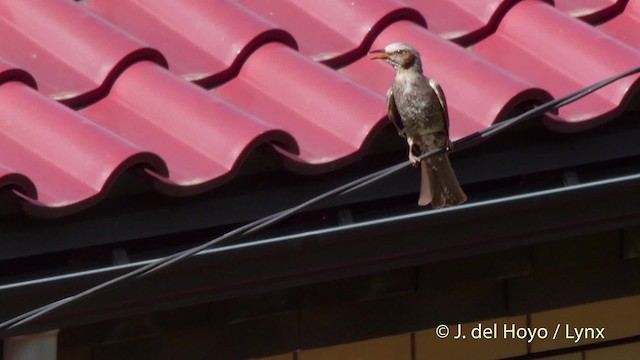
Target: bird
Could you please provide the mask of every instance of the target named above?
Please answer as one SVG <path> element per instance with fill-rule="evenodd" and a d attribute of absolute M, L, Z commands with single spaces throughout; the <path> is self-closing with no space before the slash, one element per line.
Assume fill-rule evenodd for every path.
<path fill-rule="evenodd" d="M 434 208 L 440 208 L 462 204 L 468 199 L 461 187 L 449 160 L 448 153 L 453 147 L 449 137 L 449 127 L 448 110 L 444 93 L 436 80 L 425 77 L 419 52 L 411 46 L 403 43 L 391 43 L 383 49 L 370 51 L 369 54 L 377 54 L 370 60 L 384 60 L 395 69 L 395 77 L 392 85 L 387 92 L 388 118 L 395 126 L 400 136 L 406 139 L 409 147 L 409 160 L 415 167 L 420 162 L 421 170 L 421 183 L 418 205 L 425 206 L 430 204 Z M 439 149 L 445 149 L 444 153 L 420 160 L 420 155 Z"/>

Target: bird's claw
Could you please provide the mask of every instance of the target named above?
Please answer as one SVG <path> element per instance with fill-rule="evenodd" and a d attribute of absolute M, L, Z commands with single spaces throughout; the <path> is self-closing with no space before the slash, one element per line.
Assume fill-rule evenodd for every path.
<path fill-rule="evenodd" d="M 447 140 L 444 149 L 445 153 L 448 153 L 452 151 L 453 147 L 453 146 L 452 142 L 448 139 Z"/>
<path fill-rule="evenodd" d="M 409 161 L 410 161 L 412 166 L 417 167 L 417 166 L 420 162 L 420 161 L 419 157 L 415 156 L 414 154 L 410 153 L 409 156 Z"/>

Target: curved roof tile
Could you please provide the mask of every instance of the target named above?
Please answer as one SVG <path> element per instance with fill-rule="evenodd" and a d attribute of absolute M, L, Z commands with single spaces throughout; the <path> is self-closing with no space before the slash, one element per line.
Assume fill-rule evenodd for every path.
<path fill-rule="evenodd" d="M 597 24 L 607 20 L 621 12 L 624 8 L 628 0 L 555 0 L 555 7 L 559 10 L 566 13 L 571 16 L 593 24 Z"/>
<path fill-rule="evenodd" d="M 637 50 L 640 50 L 640 37 L 637 32 L 631 29 L 640 29 L 640 1 L 636 0 L 630 0 L 621 14 L 597 27 L 606 33 L 610 36 L 632 47 Z"/>
<path fill-rule="evenodd" d="M 290 33 L 297 39 L 301 53 L 313 59 L 334 67 L 342 66 L 357 59 L 366 54 L 370 44 L 379 31 L 392 22 L 402 20 L 413 21 L 424 26 L 426 21 L 419 12 L 400 1 L 394 0 L 365 1 L 361 0 L 355 1 L 273 0 L 256 1 L 251 0 L 238 0 L 246 7 L 275 23 Z"/>
<path fill-rule="evenodd" d="M 232 1 L 191 0 L 175 6 L 175 0 L 123 0 L 116 3 L 110 0 L 93 0 L 85 3 L 88 8 L 113 24 L 162 52 L 168 60 L 170 69 L 187 80 L 192 81 L 208 86 L 231 79 L 238 71 L 241 65 L 254 49 L 267 42 L 279 41 L 296 49 L 297 43 L 290 34 L 280 29 L 265 19 Z"/>
<path fill-rule="evenodd" d="M 37 191 L 35 186 L 31 180 L 26 176 L 15 171 L 15 169 L 8 168 L 6 165 L 0 163 L 0 188 L 3 189 L 9 188 L 14 190 L 16 194 L 20 194 L 25 197 L 32 199 L 37 198 Z"/>
<path fill-rule="evenodd" d="M 84 207 L 102 192 L 107 190 L 108 184 L 125 166 L 129 167 L 136 163 L 144 164 L 151 168 L 163 169 L 164 165 L 161 159 L 146 152 L 142 149 L 98 126 L 67 107 L 52 101 L 24 84 L 17 82 L 9 82 L 0 86 L 0 162 L 5 168 L 9 168 L 26 176 L 34 183 L 37 190 L 37 199 L 31 197 L 35 195 L 24 183 L 18 185 L 28 190 L 23 197 L 28 203 L 24 204 L 34 213 L 45 215 L 49 213 L 67 213 Z"/>
<path fill-rule="evenodd" d="M 146 59 L 164 63 L 164 58 L 160 53 L 148 48 L 119 28 L 111 26 L 105 21 L 71 1 L 44 1 L 36 3 L 17 1 L 4 1 L 0 7 L 0 31 L 3 35 L 2 57 L 26 70 L 34 76 L 42 92 L 53 99 L 72 104 L 90 100 L 107 87 L 107 79 L 115 77 L 121 68 L 132 62 L 142 59 Z"/>
<path fill-rule="evenodd" d="M 0 86 L 4 83 L 12 81 L 16 81 L 21 82 L 33 88 L 37 88 L 35 80 L 31 74 L 24 70 L 16 67 L 12 64 L 5 60 L 0 57 Z"/>
<path fill-rule="evenodd" d="M 511 7 L 522 0 L 459 0 L 437 1 L 405 0 L 409 5 L 424 14 L 430 30 L 447 39 L 463 45 L 469 45 L 490 35 L 498 25 L 503 17 Z M 595 24 L 605 21 L 620 12 L 626 4 L 626 0 L 545 0 L 549 3 L 568 15 Z"/>
<path fill-rule="evenodd" d="M 540 1 L 524 1 L 514 6 L 502 20 L 495 34 L 471 47 L 473 52 L 500 67 L 546 90 L 555 97 L 559 97 L 601 80 L 635 67 L 640 63 L 640 52 L 622 44 L 580 20 L 569 18 L 557 9 Z M 560 109 L 554 123 L 549 123 L 560 130 L 571 131 L 593 126 L 600 121 L 610 118 L 623 103 L 630 89 L 637 87 L 639 76 L 633 76 L 619 81 L 596 92 L 588 97 Z"/>
<path fill-rule="evenodd" d="M 360 152 L 368 138 L 373 134 L 375 129 L 385 125 L 386 108 L 384 96 L 361 86 L 344 78 L 334 71 L 280 44 L 273 43 L 262 47 L 246 62 L 237 78 L 215 89 L 215 93 L 277 127 L 288 132 L 298 141 L 300 148 L 300 155 L 286 154 L 286 165 L 296 172 L 315 173 L 332 168 Z"/>
<path fill-rule="evenodd" d="M 408 0 L 409 4 L 419 10 L 426 18 L 429 29 L 446 39 L 453 41 L 460 44 L 469 44 L 489 35 L 497 25 L 505 12 L 519 0 L 465 0 L 431 1 Z"/>
<path fill-rule="evenodd" d="M 121 74 L 107 97 L 87 107 L 80 111 L 84 116 L 128 141 L 157 155 L 164 160 L 168 169 L 166 173 L 154 173 L 159 189 L 169 194 L 186 195 L 203 191 L 224 180 L 236 169 L 249 150 L 262 143 L 273 142 L 292 152 L 298 151 L 295 141 L 285 133 L 240 109 L 233 106 L 201 88 L 185 81 L 153 63 L 143 62 L 133 65 Z"/>

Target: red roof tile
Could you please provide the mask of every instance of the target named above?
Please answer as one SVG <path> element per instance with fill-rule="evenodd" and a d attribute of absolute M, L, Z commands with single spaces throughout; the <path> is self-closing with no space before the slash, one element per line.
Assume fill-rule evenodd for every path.
<path fill-rule="evenodd" d="M 115 82 L 107 97 L 81 110 L 80 114 L 127 142 L 141 147 L 158 155 L 164 160 L 165 166 L 148 169 L 157 181 L 158 188 L 165 192 L 175 194 L 190 194 L 206 189 L 228 177 L 233 169 L 237 169 L 242 158 L 257 145 L 271 141 L 296 152 L 296 141 L 286 133 L 250 114 L 214 96 L 195 85 L 185 81 L 153 63 L 139 62 L 126 69 Z"/>
<path fill-rule="evenodd" d="M 430 1 L 410 0 L 409 3 L 425 15 L 429 29 L 443 38 L 463 44 L 467 44 L 478 40 L 490 34 L 497 25 L 504 14 L 517 0 L 481 0 L 477 1 L 467 0 L 435 1 Z"/>
<path fill-rule="evenodd" d="M 187 80 L 209 85 L 229 80 L 239 69 L 253 50 L 267 42 L 279 41 L 296 48 L 296 42 L 292 36 L 265 19 L 238 4 L 231 1 L 214 1 L 192 0 L 176 4 L 174 0 L 120 1 L 116 3 L 110 0 L 93 0 L 84 2 L 87 8 L 113 25 L 154 48 L 161 50 L 168 60 L 172 71 Z"/>
<path fill-rule="evenodd" d="M 607 20 L 611 17 L 616 15 L 623 10 L 627 2 L 626 0 L 556 0 L 555 3 L 557 9 L 573 17 L 578 18 L 592 24 L 597 24 Z"/>
<path fill-rule="evenodd" d="M 132 63 L 145 59 L 150 59 L 160 62 L 164 62 L 162 55 L 120 29 L 111 25 L 103 19 L 93 15 L 76 2 L 59 1 L 41 1 L 37 3 L 5 1 L 0 11 L 0 30 L 3 35 L 2 58 L 9 61 L 30 72 L 36 79 L 41 92 L 52 99 L 75 104 L 92 100 L 100 90 L 105 88 L 109 79 L 117 76 L 117 72 Z"/>
<path fill-rule="evenodd" d="M 622 45 L 617 41 L 585 22 L 570 18 L 556 8 L 540 1 L 525 1 L 517 4 L 505 15 L 495 33 L 472 47 L 471 51 L 513 74 L 527 80 L 548 91 L 556 98 L 613 75 L 640 65 L 640 51 Z M 595 121 L 604 119 L 624 101 L 629 89 L 638 82 L 638 76 L 622 80 L 597 92 L 593 95 L 560 109 L 555 123 L 550 124 L 559 129 L 570 131 L 592 126 Z M 580 122 L 579 126 L 567 124 Z"/>
<path fill-rule="evenodd" d="M 245 63 L 237 78 L 215 89 L 213 93 L 238 106 L 249 111 L 268 123 L 289 133 L 298 141 L 301 153 L 282 152 L 286 157 L 285 165 L 298 172 L 311 173 L 327 170 L 339 163 L 343 163 L 350 157 L 363 149 L 365 143 L 378 128 L 384 125 L 385 108 L 371 104 L 384 104 L 384 96 L 347 79 L 328 67 L 319 65 L 308 58 L 281 44 L 273 43 L 262 46 Z"/>
<path fill-rule="evenodd" d="M 375 35 L 390 23 L 404 19 L 425 25 L 424 19 L 420 13 L 399 1 L 393 0 L 365 1 L 321 1 L 269 0 L 265 1 L 245 0 L 239 0 L 242 4 L 261 16 L 273 22 L 286 31 L 291 33 L 298 42 L 301 53 L 313 59 L 335 67 L 344 65 L 361 57 L 368 51 L 368 46 L 374 39 Z"/>
<path fill-rule="evenodd" d="M 468 135 L 527 107 L 567 93 L 640 64 L 640 46 L 637 35 L 640 1 L 562 0 L 544 2 L 535 0 L 355 1 L 314 1 L 196 0 L 185 2 L 163 0 L 81 1 L 58 0 L 34 2 L 4 1 L 0 9 L 0 29 L 4 35 L 0 56 L 0 188 L 13 189 L 29 212 L 42 216 L 61 216 L 87 207 L 106 195 L 110 184 L 131 166 L 141 166 L 160 192 L 172 195 L 188 195 L 205 191 L 233 178 L 246 156 L 259 146 L 270 146 L 288 170 L 301 173 L 320 173 L 348 164 L 363 154 L 372 138 L 386 123 L 385 94 L 394 74 L 387 65 L 367 60 L 366 51 L 397 41 L 409 42 L 421 51 L 426 74 L 440 82 L 449 100 L 452 138 Z M 545 119 L 550 128 L 573 132 L 596 125 L 623 111 L 638 86 L 638 76 L 613 84 Z"/>
<path fill-rule="evenodd" d="M 622 13 L 614 18 L 600 25 L 599 29 L 616 39 L 623 42 L 637 50 L 640 49 L 640 36 L 635 32 L 629 29 L 640 29 L 640 2 L 636 0 L 628 3 Z"/>
<path fill-rule="evenodd" d="M 162 166 L 162 160 L 137 145 L 116 136 L 108 130 L 85 118 L 73 110 L 50 99 L 20 82 L 9 82 L 0 86 L 0 152 L 3 165 L 29 177 L 37 187 L 37 199 L 27 198 L 27 206 L 35 205 L 38 213 L 41 207 L 61 208 L 92 200 L 104 191 L 110 181 L 125 168 L 137 163 Z"/>

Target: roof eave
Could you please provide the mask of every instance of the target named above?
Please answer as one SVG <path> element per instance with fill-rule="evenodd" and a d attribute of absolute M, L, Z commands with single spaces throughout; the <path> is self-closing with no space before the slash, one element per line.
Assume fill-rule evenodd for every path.
<path fill-rule="evenodd" d="M 553 240 L 640 224 L 640 173 L 605 180 L 489 200 L 436 211 L 425 211 L 375 220 L 212 249 L 185 261 L 171 269 L 110 291 L 108 296 L 98 295 L 10 333 L 19 334 L 145 313 L 306 284 L 490 253 L 502 250 L 520 248 Z M 33 307 L 34 294 L 38 292 L 37 302 L 53 301 L 144 264 L 133 263 L 90 271 L 0 286 L 2 297 L 15 305 L 12 309 L 3 308 L 0 318 L 4 319 Z"/>

